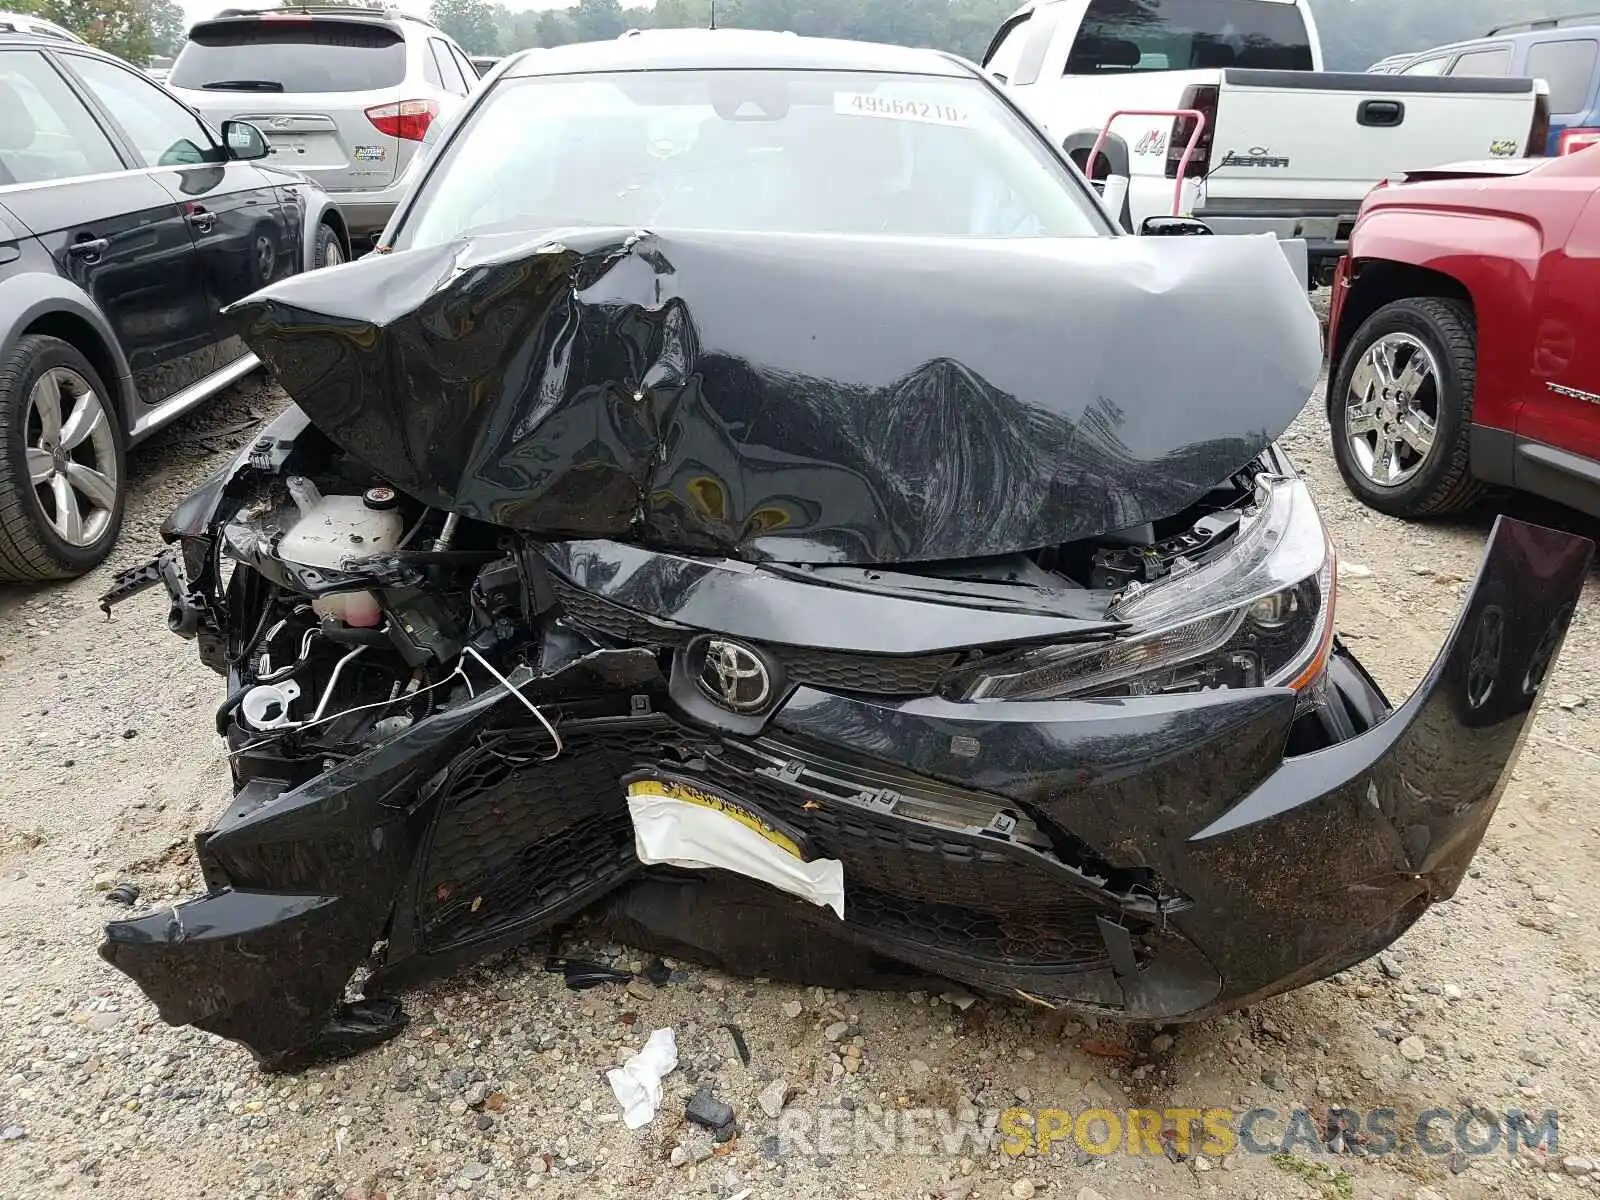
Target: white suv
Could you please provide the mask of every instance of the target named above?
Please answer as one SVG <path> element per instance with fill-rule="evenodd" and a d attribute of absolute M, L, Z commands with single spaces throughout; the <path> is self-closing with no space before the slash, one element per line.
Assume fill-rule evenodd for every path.
<path fill-rule="evenodd" d="M 0 33 L 21 33 L 85 44 L 82 38 L 56 23 L 36 15 L 6 11 L 0 11 Z"/>
<path fill-rule="evenodd" d="M 193 25 L 166 81 L 168 88 L 217 126 L 230 119 L 252 122 L 266 135 L 271 151 L 270 163 L 303 173 L 332 195 L 346 219 L 352 239 L 367 239 L 381 231 L 403 191 L 403 177 L 432 122 L 451 116 L 464 102 L 478 75 L 460 46 L 431 23 L 395 10 L 329 6 L 260 10 L 224 9 L 216 18 Z"/>

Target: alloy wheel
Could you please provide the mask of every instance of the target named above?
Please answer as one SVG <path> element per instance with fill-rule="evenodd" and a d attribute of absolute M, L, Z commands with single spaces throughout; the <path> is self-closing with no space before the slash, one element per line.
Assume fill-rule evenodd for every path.
<path fill-rule="evenodd" d="M 1441 373 L 1435 354 L 1422 340 L 1408 333 L 1394 332 L 1381 336 L 1367 349 L 1352 375 L 1345 403 L 1345 434 L 1353 460 L 1364 476 L 1379 487 L 1396 487 L 1408 482 L 1421 468 L 1434 448 L 1441 403 Z"/>
<path fill-rule="evenodd" d="M 29 477 L 45 516 L 61 540 L 77 548 L 92 545 L 104 535 L 118 507 L 120 492 L 114 433 L 105 403 L 83 376 L 68 367 L 46 369 L 30 391 L 26 427 L 26 454 Z"/>
<path fill-rule="evenodd" d="M 270 239 L 265 236 L 258 235 L 254 244 L 256 279 L 261 285 L 271 281 L 276 265 L 276 251 Z"/>

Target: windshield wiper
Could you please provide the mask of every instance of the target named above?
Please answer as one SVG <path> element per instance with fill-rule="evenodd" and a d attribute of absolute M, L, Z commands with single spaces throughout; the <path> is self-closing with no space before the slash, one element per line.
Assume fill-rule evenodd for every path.
<path fill-rule="evenodd" d="M 203 90 L 240 90 L 274 92 L 282 93 L 285 89 L 280 82 L 254 79 L 234 80 L 211 81 L 201 85 Z"/>

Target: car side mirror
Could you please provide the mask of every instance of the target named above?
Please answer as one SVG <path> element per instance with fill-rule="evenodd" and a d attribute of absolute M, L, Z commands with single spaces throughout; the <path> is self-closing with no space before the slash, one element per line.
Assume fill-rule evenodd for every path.
<path fill-rule="evenodd" d="M 1193 217 L 1183 216 L 1150 216 L 1141 223 L 1140 236 L 1178 236 L 1213 235 L 1213 231 L 1205 222 Z"/>
<path fill-rule="evenodd" d="M 227 120 L 222 123 L 221 130 L 224 143 L 232 159 L 242 161 L 259 160 L 269 155 L 269 146 L 262 132 L 251 122 L 237 120 Z"/>

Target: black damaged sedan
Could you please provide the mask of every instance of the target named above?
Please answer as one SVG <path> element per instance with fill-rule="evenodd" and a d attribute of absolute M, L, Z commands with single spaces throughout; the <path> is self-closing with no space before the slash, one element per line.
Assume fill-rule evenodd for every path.
<path fill-rule="evenodd" d="M 170 623 L 226 681 L 215 724 L 231 750 L 233 800 L 197 842 L 205 895 L 109 925 L 103 955 L 140 984 L 165 1017 L 244 1042 L 268 1069 L 290 1069 L 360 1050 L 404 1026 L 397 990 L 475 957 L 588 920 L 635 944 L 739 971 L 837 987 L 959 983 L 997 996 L 1163 1022 L 1212 1014 L 1318 979 L 1376 952 L 1457 887 L 1508 777 L 1591 560 L 1586 540 L 1502 519 L 1454 632 L 1414 697 L 1393 709 L 1335 634 L 1336 554 L 1302 480 L 1273 441 L 1305 404 L 1319 375 L 1318 324 L 1272 239 L 1122 237 L 1064 158 L 970 64 L 933 52 L 704 30 L 531 52 L 508 64 L 437 148 L 374 257 L 267 288 L 229 312 L 297 404 L 172 515 L 160 558 L 121 580 L 110 602 L 160 580 L 172 594 Z"/>

